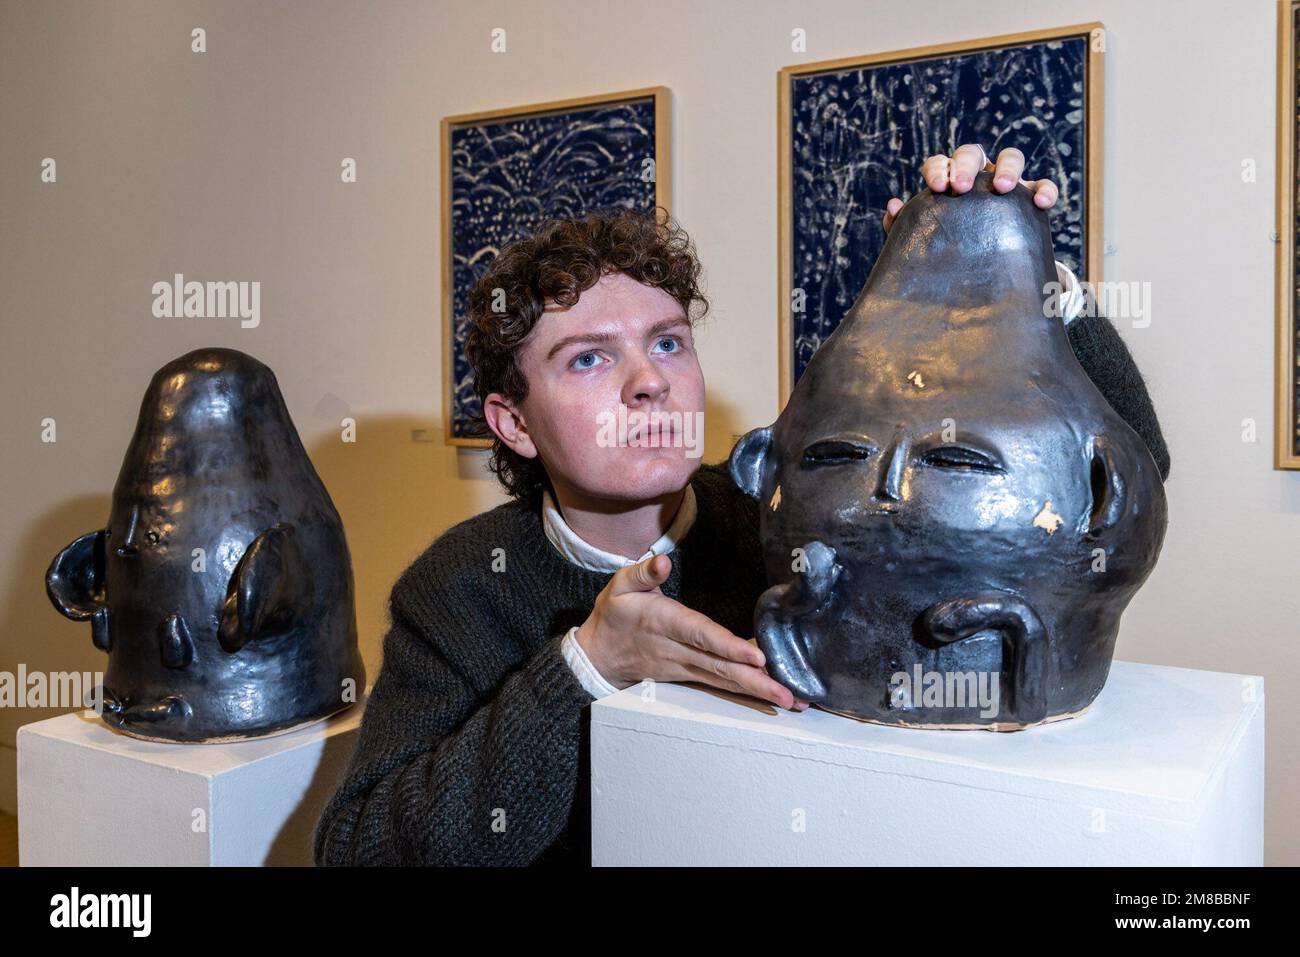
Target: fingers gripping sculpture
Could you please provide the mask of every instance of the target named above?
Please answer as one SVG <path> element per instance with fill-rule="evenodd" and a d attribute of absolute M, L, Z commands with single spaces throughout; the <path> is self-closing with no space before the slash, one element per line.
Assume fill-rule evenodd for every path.
<path fill-rule="evenodd" d="M 924 191 L 902 208 L 868 282 L 840 326 L 816 353 L 774 426 L 751 431 L 734 448 L 729 466 L 736 484 L 759 501 L 769 587 L 755 609 L 756 634 L 774 676 L 797 695 L 832 711 L 882 723 L 926 727 L 980 727 L 1007 731 L 1077 714 L 1089 706 L 1106 682 L 1121 614 L 1156 563 L 1166 526 L 1166 500 L 1156 465 L 1142 440 L 1112 409 L 1075 360 L 1062 321 L 1044 309 L 1046 291 L 1056 278 L 1047 216 L 1024 186 L 1004 195 L 992 191 L 991 174 L 981 172 L 970 192 L 958 196 Z M 898 675 L 938 675 L 949 690 L 982 673 L 999 682 L 997 714 L 951 694 L 925 698 L 896 680 Z"/>

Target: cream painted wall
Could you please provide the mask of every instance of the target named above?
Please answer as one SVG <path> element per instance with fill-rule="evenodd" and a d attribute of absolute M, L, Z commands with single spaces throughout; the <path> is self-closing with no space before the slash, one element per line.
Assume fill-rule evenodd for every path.
<path fill-rule="evenodd" d="M 602 3 L 141 3 L 6 2 L 0 9 L 0 305 L 3 312 L 3 469 L 0 473 L 0 669 L 91 670 L 104 665 L 85 628 L 57 617 L 43 595 L 42 574 L 57 548 L 101 523 L 145 383 L 164 361 L 203 344 L 239 347 L 272 365 L 314 461 L 343 515 L 353 552 L 365 655 L 377 673 L 387 590 L 407 562 L 447 525 L 503 501 L 477 454 L 410 440 L 412 429 L 440 429 L 438 120 L 442 115 L 661 84 L 673 89 L 675 212 L 698 242 L 715 311 L 698 337 L 710 388 L 708 461 L 725 456 L 731 435 L 770 421 L 777 412 L 775 74 L 781 65 L 1097 20 L 1107 24 L 1105 143 L 1107 278 L 1151 283 L 1154 315 L 1148 329 L 1121 328 L 1149 381 L 1173 454 L 1169 533 L 1160 565 L 1127 614 L 1117 653 L 1130 660 L 1266 675 L 1269 698 L 1268 861 L 1300 864 L 1297 696 L 1300 691 L 1300 476 L 1271 470 L 1273 188 L 1275 20 L 1271 0 L 1219 4 L 1096 0 L 916 4 L 903 1 Z M 232 321 L 153 319 L 151 283 L 175 274 L 262 282 L 262 325 L 246 331 Z M 53 712 L 0 710 L 0 807 L 14 807 L 14 730 Z M 359 442 L 341 444 L 333 424 L 348 411 L 359 419 Z M 339 162 L 356 157 L 360 182 L 340 185 Z M 208 53 L 189 53 L 190 29 L 207 28 Z M 40 184 L 39 162 L 57 159 L 58 184 Z M 490 53 L 489 31 L 507 29 L 508 53 Z M 42 418 L 58 420 L 58 443 L 40 443 Z M 808 53 L 790 53 L 792 28 L 808 31 Z M 1258 422 L 1260 442 L 1242 443 L 1244 418 Z M 1243 159 L 1259 164 L 1255 183 L 1241 181 Z"/>

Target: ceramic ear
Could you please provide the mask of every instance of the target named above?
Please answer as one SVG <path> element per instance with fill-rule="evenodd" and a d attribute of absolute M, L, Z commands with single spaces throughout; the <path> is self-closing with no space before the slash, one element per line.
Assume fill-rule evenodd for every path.
<path fill-rule="evenodd" d="M 1117 525 L 1124 514 L 1127 503 L 1126 461 L 1121 458 L 1121 454 L 1104 434 L 1095 437 L 1092 443 L 1090 466 L 1090 482 L 1092 493 L 1092 501 L 1086 537 L 1091 540 L 1095 540 Z"/>
<path fill-rule="evenodd" d="M 802 567 L 791 581 L 771 587 L 760 596 L 755 613 L 755 632 L 758 643 L 766 658 L 768 671 L 775 679 L 803 700 L 816 703 L 826 697 L 826 688 L 816 674 L 814 656 L 817 647 L 834 628 L 843 607 L 836 595 L 843 569 L 835 560 L 835 550 L 815 540 L 803 549 L 803 555 L 795 559 Z"/>
<path fill-rule="evenodd" d="M 770 426 L 752 430 L 742 437 L 733 450 L 729 459 L 729 470 L 735 485 L 751 497 L 757 498 L 760 492 L 772 443 L 772 432 Z"/>
<path fill-rule="evenodd" d="M 222 646 L 228 651 L 237 651 L 248 641 L 281 633 L 302 619 L 312 598 L 311 569 L 304 560 L 292 525 L 277 524 L 262 533 L 249 545 L 232 575 L 223 609 L 219 634 Z"/>
<path fill-rule="evenodd" d="M 60 613 L 73 620 L 87 620 L 102 603 L 105 536 L 104 529 L 81 536 L 58 553 L 51 563 L 46 575 L 46 588 L 49 599 Z"/>

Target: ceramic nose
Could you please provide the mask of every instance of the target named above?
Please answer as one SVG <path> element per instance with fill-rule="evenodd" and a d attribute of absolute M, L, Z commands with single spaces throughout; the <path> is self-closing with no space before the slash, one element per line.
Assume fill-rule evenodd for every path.
<path fill-rule="evenodd" d="M 881 457 L 880 469 L 872 495 L 872 501 L 884 510 L 895 511 L 902 502 L 906 463 L 909 447 L 908 439 L 898 434 L 893 441 L 884 451 Z"/>
<path fill-rule="evenodd" d="M 135 541 L 138 523 L 139 511 L 138 506 L 132 506 L 123 542 L 115 551 L 121 557 L 135 557 L 138 553 L 138 548 Z"/>

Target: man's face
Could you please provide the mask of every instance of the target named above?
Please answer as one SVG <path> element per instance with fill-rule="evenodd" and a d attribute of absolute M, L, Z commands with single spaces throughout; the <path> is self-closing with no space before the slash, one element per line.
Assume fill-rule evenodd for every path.
<path fill-rule="evenodd" d="M 573 308 L 550 306 L 521 349 L 519 362 L 529 385 L 527 398 L 516 407 L 528 437 L 514 446 L 522 455 L 539 454 L 554 486 L 571 497 L 642 501 L 680 491 L 699 467 L 703 443 L 704 381 L 695 350 L 692 331 L 680 305 L 663 289 L 642 284 L 622 273 L 610 273 L 582 294 Z"/>

